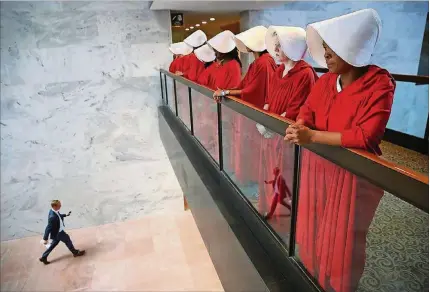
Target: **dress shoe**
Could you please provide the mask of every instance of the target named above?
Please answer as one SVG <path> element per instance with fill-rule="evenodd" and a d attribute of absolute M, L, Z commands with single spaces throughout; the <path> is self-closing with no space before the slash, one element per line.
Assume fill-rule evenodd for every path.
<path fill-rule="evenodd" d="M 48 258 L 42 258 L 44 257 L 40 258 L 39 257 L 39 261 L 45 264 L 46 265 L 50 264 L 50 262 L 46 259 Z"/>
<path fill-rule="evenodd" d="M 80 251 L 79 249 L 73 256 L 76 257 L 83 256 L 85 254 L 85 250 Z"/>

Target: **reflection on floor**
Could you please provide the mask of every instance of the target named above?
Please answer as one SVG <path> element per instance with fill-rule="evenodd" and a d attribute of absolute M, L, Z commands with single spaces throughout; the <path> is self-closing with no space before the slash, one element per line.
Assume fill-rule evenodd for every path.
<path fill-rule="evenodd" d="M 75 259 L 61 242 L 50 256 L 51 265 L 45 266 L 37 260 L 44 248 L 39 242 L 41 237 L 30 237 L 15 240 L 1 242 L 1 291 L 130 291 L 224 291 L 190 211 L 171 216 L 165 215 L 147 216 L 141 219 L 68 231 L 77 248 L 86 249 L 87 255 Z"/>
<path fill-rule="evenodd" d="M 380 146 L 383 154 L 381 157 L 385 159 L 401 166 L 404 166 L 418 172 L 428 175 L 429 173 L 429 156 L 392 144 L 388 142 L 383 141 Z"/>

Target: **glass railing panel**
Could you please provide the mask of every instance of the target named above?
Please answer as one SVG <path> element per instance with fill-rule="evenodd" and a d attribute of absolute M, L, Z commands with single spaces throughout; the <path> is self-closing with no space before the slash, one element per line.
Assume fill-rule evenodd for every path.
<path fill-rule="evenodd" d="M 263 126 L 235 112 L 224 105 L 222 111 L 223 157 L 224 170 L 231 179 L 272 229 L 287 247 L 289 242 L 291 218 L 291 207 L 294 161 L 294 146 L 285 143 L 282 136 L 272 132 Z"/>
<path fill-rule="evenodd" d="M 186 126 L 190 131 L 191 129 L 190 109 L 189 102 L 189 96 L 188 87 L 185 85 L 177 81 L 176 84 L 177 101 L 178 105 L 178 116 Z"/>
<path fill-rule="evenodd" d="M 387 127 L 390 129 L 411 135 L 421 138 L 424 138 L 425 132 L 429 111 L 428 112 L 429 100 L 429 84 L 417 85 L 414 83 L 397 81 L 391 115 Z"/>
<path fill-rule="evenodd" d="M 172 78 L 168 76 L 166 76 L 166 84 L 168 101 L 168 105 L 174 114 L 176 114 L 175 104 L 174 89 L 174 83 Z"/>
<path fill-rule="evenodd" d="M 193 110 L 193 119 L 194 135 L 203 146 L 208 152 L 215 161 L 219 164 L 219 155 L 218 132 L 218 126 L 217 103 L 212 99 L 192 89 L 191 93 Z"/>
<path fill-rule="evenodd" d="M 297 258 L 325 291 L 376 291 L 380 292 L 423 291 L 428 288 L 428 235 L 428 214 L 386 192 L 382 189 L 338 166 L 303 148 L 301 153 L 300 174 L 296 228 L 296 244 L 295 249 Z"/>

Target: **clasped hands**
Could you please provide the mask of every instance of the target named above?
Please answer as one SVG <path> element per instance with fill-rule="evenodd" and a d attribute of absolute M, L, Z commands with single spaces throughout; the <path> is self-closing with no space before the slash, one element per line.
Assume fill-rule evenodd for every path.
<path fill-rule="evenodd" d="M 290 142 L 291 144 L 295 144 L 302 145 L 312 143 L 313 141 L 314 134 L 315 132 L 309 128 L 304 125 L 304 121 L 303 120 L 299 120 L 295 122 L 297 123 L 292 124 L 288 127 L 286 131 L 286 135 L 283 140 Z"/>

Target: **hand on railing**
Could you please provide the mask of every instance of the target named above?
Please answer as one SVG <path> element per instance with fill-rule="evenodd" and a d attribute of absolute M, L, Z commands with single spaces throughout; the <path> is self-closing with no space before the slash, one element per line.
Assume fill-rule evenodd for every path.
<path fill-rule="evenodd" d="M 179 76 L 183 76 L 184 75 L 183 72 L 177 71 L 176 70 L 175 75 Z"/>
<path fill-rule="evenodd" d="M 219 103 L 220 102 L 221 102 L 222 97 L 224 97 L 230 93 L 229 90 L 222 90 L 218 88 L 213 94 L 213 97 L 215 101 Z"/>
<path fill-rule="evenodd" d="M 309 128 L 304 125 L 304 121 L 300 119 L 295 123 L 289 126 L 286 131 L 286 135 L 284 139 L 285 140 L 291 143 L 297 144 L 300 145 L 308 144 L 312 142 L 313 131 Z"/>

